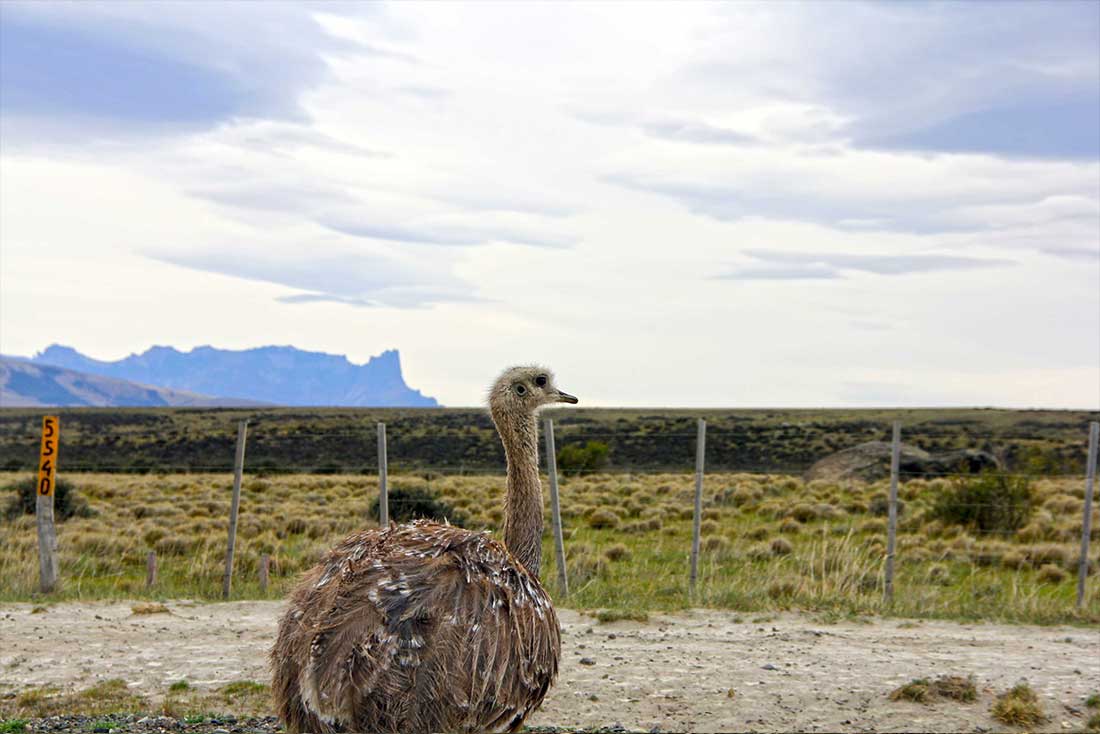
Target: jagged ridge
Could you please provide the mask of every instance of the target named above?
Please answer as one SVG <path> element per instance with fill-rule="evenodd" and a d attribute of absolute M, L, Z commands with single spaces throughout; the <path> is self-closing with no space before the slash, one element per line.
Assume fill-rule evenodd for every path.
<path fill-rule="evenodd" d="M 434 399 L 410 388 L 403 379 L 398 350 L 388 350 L 360 365 L 353 364 L 345 356 L 300 350 L 290 346 L 269 346 L 243 350 L 226 350 L 203 346 L 184 352 L 169 346 L 155 346 L 140 354 L 134 354 L 115 362 L 91 359 L 68 346 L 52 345 L 32 358 L 33 363 L 53 365 L 87 373 L 209 395 L 226 395 L 279 405 L 295 406 L 432 407 L 439 405 Z"/>

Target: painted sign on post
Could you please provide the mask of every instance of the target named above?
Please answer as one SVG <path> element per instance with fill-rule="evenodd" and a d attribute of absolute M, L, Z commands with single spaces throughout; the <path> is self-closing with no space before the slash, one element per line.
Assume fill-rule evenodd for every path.
<path fill-rule="evenodd" d="M 43 416 L 43 423 L 37 488 L 37 494 L 46 497 L 52 496 L 54 492 L 59 441 L 59 416 Z"/>

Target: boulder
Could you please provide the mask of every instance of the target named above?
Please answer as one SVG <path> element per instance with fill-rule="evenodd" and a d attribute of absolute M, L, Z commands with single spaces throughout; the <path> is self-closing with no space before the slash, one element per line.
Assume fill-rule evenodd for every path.
<path fill-rule="evenodd" d="M 847 479 L 874 481 L 890 478 L 891 444 L 887 442 L 871 441 L 840 451 L 818 461 L 809 468 L 804 475 L 806 480 L 824 480 L 833 481 Z M 948 473 L 978 473 L 983 471 L 999 469 L 1001 465 L 998 459 L 987 452 L 971 449 L 958 450 L 934 455 L 917 447 L 902 443 L 898 468 L 905 479 L 920 476 L 930 477 Z"/>

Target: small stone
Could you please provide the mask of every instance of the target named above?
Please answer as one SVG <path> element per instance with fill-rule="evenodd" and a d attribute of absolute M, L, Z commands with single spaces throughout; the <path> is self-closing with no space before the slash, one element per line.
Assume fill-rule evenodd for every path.
<path fill-rule="evenodd" d="M 609 640 L 613 640 L 617 638 L 617 636 L 615 633 L 611 633 L 607 636 Z"/>
<path fill-rule="evenodd" d="M 595 658 L 586 657 L 582 657 L 579 661 L 580 665 L 591 666 L 596 664 Z"/>
<path fill-rule="evenodd" d="M 762 665 L 762 669 L 771 671 L 775 671 L 779 669 L 774 665 L 770 663 L 768 663 L 763 666 Z"/>
<path fill-rule="evenodd" d="M 599 697 L 595 694 L 591 694 L 588 698 L 589 701 L 593 701 L 594 702 L 599 700 Z"/>

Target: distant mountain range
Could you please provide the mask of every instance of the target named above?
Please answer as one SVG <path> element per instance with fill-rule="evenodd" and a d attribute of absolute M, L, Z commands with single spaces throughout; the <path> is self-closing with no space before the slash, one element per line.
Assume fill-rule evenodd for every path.
<path fill-rule="evenodd" d="M 259 405 L 256 401 L 214 397 L 183 391 L 144 385 L 133 382 L 79 372 L 50 365 L 37 364 L 21 358 L 0 357 L 0 407 L 81 406 L 155 407 L 159 406 L 192 407 L 236 406 Z"/>
<path fill-rule="evenodd" d="M 3 406 L 21 405 L 220 405 L 265 404 L 292 406 L 433 407 L 439 403 L 406 385 L 401 372 L 400 357 L 396 350 L 388 350 L 360 365 L 352 364 L 346 357 L 275 346 L 235 351 L 203 346 L 187 352 L 159 345 L 117 361 L 98 361 L 65 346 L 53 345 L 30 359 L 4 358 L 0 379 Z M 34 375 L 26 367 L 59 368 L 68 375 L 46 370 Z M 93 382 L 90 377 L 109 378 L 123 384 Z M 100 386 L 95 394 L 86 392 L 92 384 Z M 137 402 L 145 390 L 147 402 Z"/>

